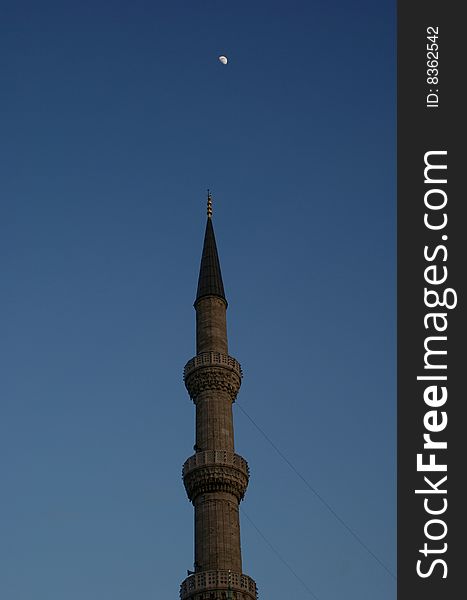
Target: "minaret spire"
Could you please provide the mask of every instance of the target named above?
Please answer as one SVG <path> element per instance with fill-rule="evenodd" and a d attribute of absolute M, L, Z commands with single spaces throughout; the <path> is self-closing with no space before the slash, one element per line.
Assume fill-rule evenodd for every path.
<path fill-rule="evenodd" d="M 226 303 L 220 265 L 212 221 L 212 198 L 208 189 L 207 216 L 207 220 L 199 275 L 197 292 L 195 305 L 201 297 L 210 296 L 216 296 L 223 299 Z"/>
<path fill-rule="evenodd" d="M 239 504 L 245 493 L 249 478 L 247 461 L 235 452 L 232 407 L 240 387 L 242 375 L 240 363 L 228 354 L 226 319 L 227 302 L 225 298 L 217 250 L 212 223 L 212 200 L 208 190 L 208 213 L 196 299 L 194 305 L 196 312 L 196 356 L 187 363 L 184 370 L 184 379 L 187 390 L 196 407 L 196 425 L 195 454 L 186 461 L 183 467 L 183 479 L 189 500 L 193 503 L 195 516 L 195 542 L 194 571 L 181 583 L 180 600 L 194 600 L 198 598 L 237 598 L 243 600 L 257 600 L 256 584 L 250 577 L 242 573 L 239 514 Z"/>

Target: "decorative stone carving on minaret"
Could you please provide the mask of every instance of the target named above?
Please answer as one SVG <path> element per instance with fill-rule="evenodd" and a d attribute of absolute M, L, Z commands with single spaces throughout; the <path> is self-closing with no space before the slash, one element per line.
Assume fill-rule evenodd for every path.
<path fill-rule="evenodd" d="M 239 362 L 228 354 L 226 319 L 227 306 L 212 222 L 212 198 L 208 192 L 207 221 L 196 298 L 194 305 L 196 312 L 196 356 L 187 362 L 184 371 L 184 381 L 189 394 L 196 407 L 196 427 L 195 454 L 186 460 L 182 470 L 183 480 L 188 497 L 194 506 L 195 520 L 195 543 L 194 572 L 181 583 L 180 600 L 257 600 L 257 589 L 254 580 L 242 572 L 239 515 L 239 503 L 243 498 L 248 484 L 249 472 L 247 461 L 235 452 L 232 406 L 241 385 L 242 371 Z"/>

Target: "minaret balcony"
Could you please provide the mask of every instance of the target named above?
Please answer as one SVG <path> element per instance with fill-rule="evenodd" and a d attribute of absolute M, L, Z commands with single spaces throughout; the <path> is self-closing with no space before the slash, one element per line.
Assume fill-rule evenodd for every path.
<path fill-rule="evenodd" d="M 240 501 L 242 500 L 248 485 L 249 475 L 249 469 L 247 461 L 241 456 L 229 451 L 207 450 L 209 451 L 198 452 L 187 460 L 183 465 L 182 474 L 185 487 L 188 497 L 192 501 L 200 494 L 221 491 L 231 493 Z"/>
<path fill-rule="evenodd" d="M 255 581 L 247 575 L 225 570 L 219 570 L 217 571 L 203 571 L 191 575 L 182 582 L 180 589 L 180 600 L 192 600 L 196 595 L 205 592 L 223 592 L 226 596 L 216 596 L 221 597 L 255 600 L 257 599 L 257 587 Z M 227 593 L 232 592 L 230 596 Z"/>
<path fill-rule="evenodd" d="M 241 384 L 242 370 L 239 362 L 234 358 L 228 355 L 217 352 L 205 352 L 199 354 L 187 362 L 184 369 L 184 379 L 185 385 L 191 397 L 195 403 L 199 394 L 206 390 L 217 390 L 226 392 L 230 397 L 231 401 L 234 402 Z"/>

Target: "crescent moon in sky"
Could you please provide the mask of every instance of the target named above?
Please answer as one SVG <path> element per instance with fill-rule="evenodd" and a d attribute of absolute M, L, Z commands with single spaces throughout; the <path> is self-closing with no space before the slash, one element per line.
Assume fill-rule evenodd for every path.
<path fill-rule="evenodd" d="M 225 56 L 219 56 L 219 60 L 222 64 L 226 65 L 228 61 L 227 57 Z"/>

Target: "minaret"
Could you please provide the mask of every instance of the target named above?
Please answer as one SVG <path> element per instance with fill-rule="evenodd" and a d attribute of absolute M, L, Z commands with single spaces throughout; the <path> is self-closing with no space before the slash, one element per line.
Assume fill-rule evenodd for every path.
<path fill-rule="evenodd" d="M 180 600 L 257 600 L 256 584 L 250 577 L 242 573 L 239 516 L 239 503 L 243 498 L 248 484 L 249 474 L 247 461 L 235 452 L 232 407 L 240 387 L 242 375 L 240 363 L 228 354 L 226 319 L 227 306 L 212 222 L 212 199 L 208 192 L 207 221 L 196 298 L 194 305 L 196 312 L 196 356 L 187 363 L 184 370 L 184 379 L 187 390 L 196 407 L 196 429 L 195 454 L 188 459 L 183 466 L 183 480 L 188 497 L 194 506 L 195 520 L 195 544 L 194 571 L 181 583 Z"/>

